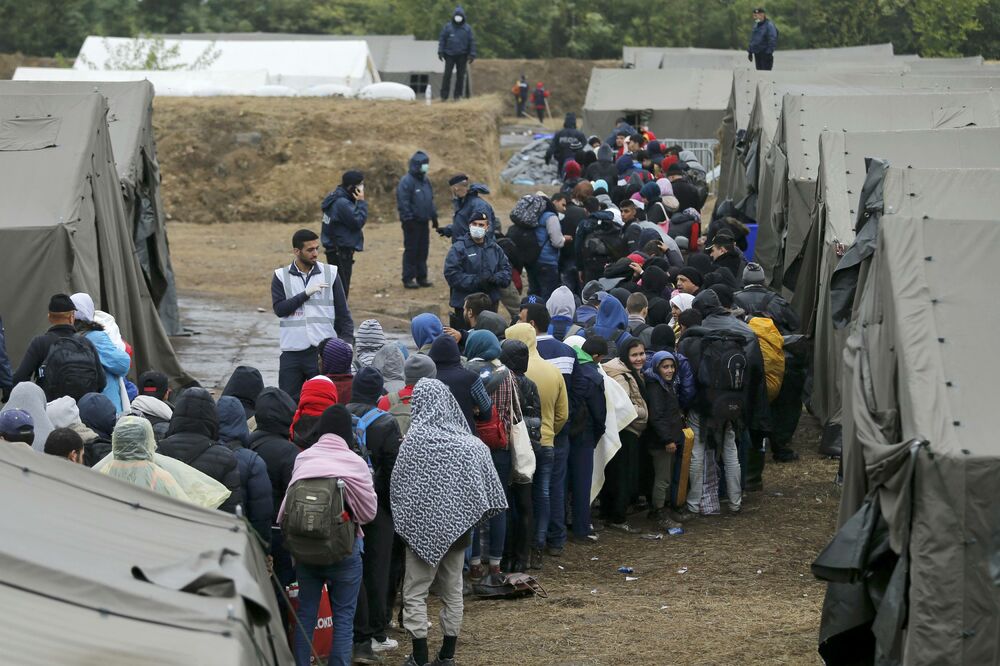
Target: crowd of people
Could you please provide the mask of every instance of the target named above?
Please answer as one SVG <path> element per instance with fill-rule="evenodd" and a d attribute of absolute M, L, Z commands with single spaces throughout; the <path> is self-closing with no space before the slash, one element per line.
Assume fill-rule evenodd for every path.
<path fill-rule="evenodd" d="M 323 229 L 294 232 L 291 263 L 273 271 L 272 308 L 280 323 L 279 387 L 266 387 L 258 368 L 238 367 L 218 398 L 196 384 L 173 394 L 167 376 L 150 369 L 131 381 L 132 355 L 111 314 L 99 311 L 88 294 L 53 294 L 48 305 L 49 328 L 31 341 L 16 370 L 0 357 L 5 403 L 0 418 L 0 438 L 184 501 L 244 516 L 271 560 L 279 589 L 298 582 L 298 605 L 291 628 L 297 664 L 309 663 L 313 631 L 324 585 L 333 610 L 334 634 L 330 663 L 376 663 L 399 643 L 388 635 L 397 605 L 412 646 L 406 664 L 452 664 L 462 621 L 464 592 L 511 587 L 512 574 L 538 575 L 571 544 L 585 549 L 607 532 L 674 531 L 698 516 L 740 511 L 746 493 L 760 490 L 767 451 L 779 463 L 797 459 L 789 445 L 799 418 L 806 363 L 797 348 L 799 320 L 785 299 L 764 286 L 764 272 L 744 257 L 748 227 L 722 211 L 703 224 L 704 170 L 691 153 L 620 121 L 607 139 L 580 135 L 571 113 L 549 152 L 566 180 L 559 193 L 522 196 L 504 233 L 481 185 L 458 173 L 449 180 L 454 206 L 451 224 L 439 226 L 424 152 L 416 152 L 396 192 L 404 239 L 402 279 L 405 289 L 428 287 L 427 250 L 430 226 L 451 242 L 443 275 L 450 289 L 449 317 L 427 312 L 411 319 L 412 346 L 391 341 L 375 318 L 354 326 L 348 300 L 354 253 L 362 250 L 367 211 L 363 173 L 349 170 L 323 204 Z M 441 600 L 442 644 L 436 653 L 428 647 L 427 596 L 432 589 Z"/>

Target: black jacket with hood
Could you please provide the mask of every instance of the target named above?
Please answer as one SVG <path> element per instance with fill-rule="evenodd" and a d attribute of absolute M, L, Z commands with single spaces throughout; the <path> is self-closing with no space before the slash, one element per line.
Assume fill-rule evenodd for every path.
<path fill-rule="evenodd" d="M 396 190 L 397 208 L 400 220 L 404 222 L 411 221 L 422 222 L 437 221 L 438 217 L 433 195 L 433 189 L 428 177 L 422 170 L 423 165 L 429 164 L 429 159 L 426 153 L 418 149 L 410 159 L 407 173 L 401 178 Z"/>
<path fill-rule="evenodd" d="M 618 174 L 614 158 L 615 152 L 608 144 L 602 144 L 597 151 L 597 161 L 587 166 L 585 171 L 585 175 L 590 181 L 603 180 L 607 183 L 609 187 L 614 187 L 618 179 Z"/>
<path fill-rule="evenodd" d="M 546 165 L 554 157 L 560 167 L 567 160 L 575 156 L 576 152 L 583 149 L 587 142 L 587 138 L 576 126 L 576 115 L 569 111 L 565 116 L 563 128 L 556 132 L 551 141 L 545 156 Z"/>
<path fill-rule="evenodd" d="M 529 361 L 529 351 L 526 344 L 518 340 L 506 340 L 502 343 L 499 359 L 514 375 L 518 391 L 518 399 L 522 414 L 526 424 L 531 442 L 536 446 L 540 446 L 541 440 L 541 427 L 542 419 L 540 398 L 536 384 L 525 375 Z"/>
<path fill-rule="evenodd" d="M 231 491 L 231 495 L 218 509 L 235 514 L 236 508 L 244 502 L 239 471 L 235 454 L 228 448 L 218 443 L 219 426 L 215 403 L 208 391 L 202 388 L 191 388 L 183 392 L 177 401 L 165 439 L 158 444 L 158 452 L 182 461 L 218 481 Z"/>
<path fill-rule="evenodd" d="M 398 423 L 392 415 L 384 412 L 368 426 L 365 433 L 366 448 L 368 449 L 374 471 L 374 485 L 379 505 L 386 510 L 390 510 L 390 480 L 402 439 Z M 360 370 L 354 379 L 352 387 L 352 401 L 345 406 L 355 416 L 362 417 L 375 408 L 383 389 L 383 380 L 379 371 L 371 367 L 367 367 Z"/>
<path fill-rule="evenodd" d="M 85 443 L 84 463 L 89 467 L 93 467 L 112 451 L 111 439 L 117 417 L 115 407 L 108 398 L 101 393 L 87 393 L 78 400 L 78 406 L 81 422 L 96 434 L 97 438 Z"/>
<path fill-rule="evenodd" d="M 272 487 L 275 516 L 277 514 L 291 480 L 296 457 L 301 450 L 287 438 L 296 408 L 296 404 L 289 395 L 277 387 L 267 387 L 258 397 L 256 415 L 256 429 L 250 436 L 248 447 L 264 460 Z"/>
<path fill-rule="evenodd" d="M 257 368 L 249 366 L 238 366 L 233 372 L 223 391 L 221 396 L 231 396 L 237 398 L 243 406 L 247 420 L 254 418 L 257 398 L 264 389 L 264 383 L 260 372 Z"/>
<path fill-rule="evenodd" d="M 462 366 L 460 353 L 456 341 L 448 335 L 442 335 L 433 342 L 428 355 L 435 363 L 437 370 L 436 378 L 447 386 L 455 397 L 467 420 L 472 433 L 476 433 L 476 427 L 474 411 L 476 404 L 473 394 L 473 388 L 475 384 L 480 383 L 479 389 L 485 396 L 485 390 L 478 375 L 466 369 Z"/>

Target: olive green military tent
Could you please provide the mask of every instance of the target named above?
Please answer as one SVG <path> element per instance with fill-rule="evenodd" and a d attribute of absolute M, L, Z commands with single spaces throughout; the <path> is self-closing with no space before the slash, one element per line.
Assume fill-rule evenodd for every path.
<path fill-rule="evenodd" d="M 7 331 L 8 352 L 15 361 L 21 357 L 31 337 L 45 331 L 48 299 L 54 293 L 88 292 L 99 308 L 115 316 L 123 337 L 133 346 L 135 373 L 157 368 L 181 385 L 192 381 L 181 368 L 159 318 L 135 250 L 132 223 L 127 217 L 108 128 L 108 104 L 103 94 L 91 93 L 72 95 L 7 94 L 0 97 L 0 280 L 6 286 L 0 293 L 0 308 Z"/>
<path fill-rule="evenodd" d="M 265 554 L 245 520 L 154 493 L 53 456 L 40 454 L 25 446 L 6 444 L 0 447 L 0 502 L 7 508 L 0 517 L 0 601 L 5 613 L 0 628 L 4 664 L 82 664 L 108 666 L 210 664 L 214 666 L 287 665 L 293 663 L 268 575 Z"/>
<path fill-rule="evenodd" d="M 1000 169 L 893 169 L 876 159 L 868 170 L 857 238 L 845 259 L 849 266 L 842 286 L 853 296 L 843 303 L 851 319 L 846 355 L 841 530 L 812 566 L 815 573 L 829 582 L 820 633 L 820 652 L 827 664 L 890 663 L 917 666 L 936 664 L 980 665 L 1000 663 L 1000 503 L 996 484 L 1000 474 L 1000 441 L 996 434 L 995 380 L 1000 374 L 1000 361 L 992 333 L 1000 326 L 996 297 L 996 249 L 1000 244 Z"/>
<path fill-rule="evenodd" d="M 0 81 L 0 95 L 15 94 L 80 94 L 97 92 L 106 98 L 109 106 L 108 123 L 114 156 L 125 204 L 126 218 L 131 221 L 136 252 L 149 290 L 168 336 L 183 334 L 178 307 L 175 281 L 170 256 L 164 209 L 160 194 L 160 177 L 152 118 L 154 89 L 148 81 L 124 82 L 56 82 Z"/>

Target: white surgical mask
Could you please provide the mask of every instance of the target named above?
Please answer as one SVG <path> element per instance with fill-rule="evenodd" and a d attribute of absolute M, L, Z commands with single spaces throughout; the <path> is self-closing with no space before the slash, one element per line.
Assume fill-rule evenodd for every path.
<path fill-rule="evenodd" d="M 420 166 L 420 169 L 422 173 L 428 173 L 429 169 L 429 164 L 425 163 Z"/>
<path fill-rule="evenodd" d="M 485 238 L 487 232 L 486 228 L 480 227 L 470 227 L 469 233 L 472 238 L 476 240 Z"/>
<path fill-rule="evenodd" d="M 456 15 L 453 20 L 457 23 L 461 23 L 464 21 L 464 17 L 460 15 Z"/>

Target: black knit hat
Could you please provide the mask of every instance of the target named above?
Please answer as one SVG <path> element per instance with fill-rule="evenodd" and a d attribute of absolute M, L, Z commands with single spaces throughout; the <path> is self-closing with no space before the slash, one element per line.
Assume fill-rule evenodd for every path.
<path fill-rule="evenodd" d="M 48 312 L 53 313 L 61 313 L 74 312 L 76 307 L 71 299 L 68 295 L 60 293 L 52 296 L 49 303 Z"/>
<path fill-rule="evenodd" d="M 354 170 L 350 170 L 343 173 L 341 185 L 346 187 L 360 185 L 364 179 L 364 174 L 360 171 Z"/>
<path fill-rule="evenodd" d="M 354 439 L 353 422 L 351 413 L 341 404 L 329 406 L 322 414 L 316 426 L 315 432 L 320 435 L 329 434 L 333 434 L 342 438 L 350 446 Z"/>
<path fill-rule="evenodd" d="M 381 373 L 373 367 L 368 366 L 361 369 L 352 381 L 351 401 L 356 403 L 373 404 L 377 403 L 382 394 L 384 383 Z"/>
<path fill-rule="evenodd" d="M 703 274 L 698 270 L 689 266 L 683 268 L 678 272 L 678 276 L 683 276 L 699 287 L 701 287 L 703 283 Z"/>
<path fill-rule="evenodd" d="M 449 186 L 453 186 L 465 181 L 469 180 L 467 175 L 463 174 L 458 174 L 451 177 L 448 182 Z"/>

